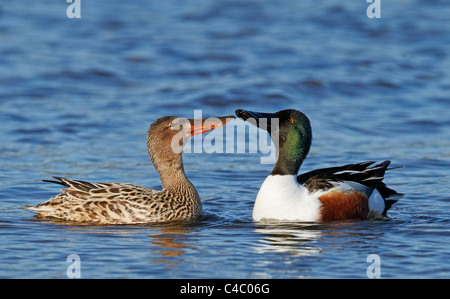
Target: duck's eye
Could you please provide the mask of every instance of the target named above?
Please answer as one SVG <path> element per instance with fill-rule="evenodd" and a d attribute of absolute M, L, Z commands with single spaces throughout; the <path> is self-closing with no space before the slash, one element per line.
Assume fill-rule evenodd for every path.
<path fill-rule="evenodd" d="M 289 121 L 290 123 L 294 123 L 295 121 L 295 120 L 291 118 Z"/>

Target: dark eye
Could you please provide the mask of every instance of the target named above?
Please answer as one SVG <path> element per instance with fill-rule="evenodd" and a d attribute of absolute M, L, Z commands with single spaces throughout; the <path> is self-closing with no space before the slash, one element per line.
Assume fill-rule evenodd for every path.
<path fill-rule="evenodd" d="M 295 120 L 291 118 L 289 121 L 290 123 L 294 123 L 295 121 Z"/>

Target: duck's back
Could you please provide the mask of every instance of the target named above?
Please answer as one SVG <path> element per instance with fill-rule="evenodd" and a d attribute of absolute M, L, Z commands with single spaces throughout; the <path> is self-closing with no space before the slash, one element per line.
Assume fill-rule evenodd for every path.
<path fill-rule="evenodd" d="M 113 183 L 93 183 L 56 177 L 57 181 L 50 181 L 67 187 L 63 192 L 45 202 L 30 208 L 38 212 L 37 217 L 49 217 L 69 221 L 102 224 L 128 224 L 162 222 L 177 220 L 189 220 L 197 217 L 201 211 L 201 204 L 196 191 L 185 191 L 179 194 L 165 190 L 160 191 L 131 184 Z"/>

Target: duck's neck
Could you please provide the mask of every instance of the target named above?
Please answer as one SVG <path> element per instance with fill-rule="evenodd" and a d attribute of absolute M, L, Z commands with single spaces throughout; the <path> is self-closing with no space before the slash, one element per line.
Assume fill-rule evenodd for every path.
<path fill-rule="evenodd" d="M 303 140 L 299 139 L 296 139 L 296 134 L 291 136 L 284 136 L 280 139 L 276 148 L 278 154 L 278 158 L 276 163 L 270 175 L 297 175 L 300 168 L 303 162 L 306 158 L 310 148 L 311 144 L 311 138 L 309 137 Z"/>
<path fill-rule="evenodd" d="M 277 161 L 271 173 L 271 175 L 297 175 L 300 168 L 303 162 L 306 157 L 306 155 L 297 157 L 293 159 L 288 156 L 281 153 L 280 153 Z"/>
<path fill-rule="evenodd" d="M 187 187 L 190 188 L 194 188 L 192 184 L 188 179 L 184 171 L 183 162 L 180 154 L 179 162 L 167 161 L 160 161 L 156 163 L 154 161 L 153 163 L 160 176 L 161 181 L 163 189 L 183 189 Z"/>
<path fill-rule="evenodd" d="M 195 189 L 192 183 L 188 179 L 185 174 L 184 169 L 181 153 L 173 153 L 170 147 L 166 149 L 162 148 L 155 149 L 149 148 L 149 154 L 152 161 L 153 165 L 157 171 L 159 173 L 163 189 L 172 190 L 176 190 Z"/>

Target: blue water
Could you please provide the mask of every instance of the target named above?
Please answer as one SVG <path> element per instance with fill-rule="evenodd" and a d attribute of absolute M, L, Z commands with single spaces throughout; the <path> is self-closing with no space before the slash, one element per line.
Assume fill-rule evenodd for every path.
<path fill-rule="evenodd" d="M 382 278 L 450 278 L 450 194 L 450 3 L 446 1 L 381 1 L 381 19 L 368 19 L 366 1 L 243 1 L 81 1 L 81 19 L 69 19 L 66 15 L 67 1 L 22 1 L 0 3 L 0 278 L 66 278 L 69 254 L 78 254 L 83 278 L 367 278 L 368 256 L 373 253 L 380 257 L 379 269 Z M 386 173 L 387 184 L 405 195 L 389 212 L 385 220 L 302 223 L 259 224 L 251 221 L 253 203 L 260 185 L 271 170 L 273 165 L 260 163 L 261 153 L 184 153 L 185 170 L 202 198 L 204 213 L 198 223 L 184 225 L 98 226 L 68 224 L 36 219 L 33 212 L 22 208 L 47 200 L 59 192 L 58 186 L 40 181 L 54 175 L 99 182 L 123 182 L 158 188 L 161 184 L 146 152 L 146 131 L 151 122 L 160 116 L 173 115 L 192 118 L 196 109 L 201 109 L 204 117 L 233 114 L 237 108 L 268 112 L 291 108 L 303 111 L 311 120 L 314 138 L 310 154 L 300 171 L 372 160 L 392 160 L 392 166 L 406 166 Z"/>

